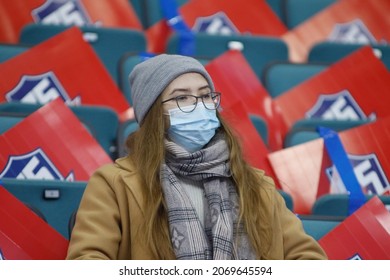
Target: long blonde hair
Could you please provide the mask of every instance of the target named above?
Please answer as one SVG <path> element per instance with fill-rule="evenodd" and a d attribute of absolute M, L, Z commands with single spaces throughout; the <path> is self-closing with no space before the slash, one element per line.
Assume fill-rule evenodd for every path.
<path fill-rule="evenodd" d="M 142 231 L 146 234 L 146 238 L 151 247 L 152 251 L 157 259 L 171 259 L 175 257 L 170 240 L 168 226 L 167 213 L 160 182 L 160 166 L 164 161 L 165 153 L 164 140 L 167 127 L 167 121 L 163 114 L 160 95 L 144 119 L 140 128 L 127 139 L 127 145 L 129 154 L 136 166 L 143 185 L 143 195 L 147 206 L 145 210 L 145 227 Z M 270 230 L 270 213 L 265 207 L 264 199 L 260 194 L 261 185 L 266 182 L 262 180 L 262 177 L 251 167 L 247 163 L 244 159 L 239 141 L 233 131 L 218 113 L 221 124 L 220 130 L 225 133 L 230 153 L 230 164 L 234 182 L 240 199 L 240 221 L 242 221 L 248 234 L 249 238 L 254 249 L 259 259 L 266 259 L 272 239 L 272 233 Z"/>

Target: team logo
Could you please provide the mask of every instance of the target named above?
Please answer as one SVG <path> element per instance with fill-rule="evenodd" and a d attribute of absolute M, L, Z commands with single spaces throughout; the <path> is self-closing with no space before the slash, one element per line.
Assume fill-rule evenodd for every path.
<path fill-rule="evenodd" d="M 192 30 L 196 32 L 202 32 L 207 33 L 213 35 L 230 35 L 239 33 L 238 29 L 235 27 L 233 23 L 224 12 L 219 12 L 215 14 L 207 17 L 201 17 L 197 18 L 193 27 Z"/>
<path fill-rule="evenodd" d="M 74 175 L 71 171 L 65 178 L 62 175 L 41 148 L 37 148 L 37 149 L 29 153 L 22 155 L 14 156 L 10 156 L 6 165 L 4 169 L 0 174 L 0 178 L 32 179 L 59 180 L 74 181 Z"/>
<path fill-rule="evenodd" d="M 329 120 L 375 120 L 376 118 L 375 112 L 369 115 L 371 116 L 366 116 L 358 104 L 349 92 L 348 90 L 342 90 L 341 92 L 334 94 L 324 95 L 320 95 L 316 103 L 306 114 L 306 118 L 310 119 L 313 118 Z"/>
<path fill-rule="evenodd" d="M 343 24 L 336 24 L 333 30 L 328 39 L 330 41 L 345 43 L 371 44 L 377 43 L 377 41 L 374 36 L 373 36 L 365 25 L 359 18 L 351 22 Z"/>
<path fill-rule="evenodd" d="M 388 180 L 386 176 L 376 155 L 375 154 L 361 155 L 353 155 L 347 154 L 348 158 L 352 164 L 354 172 L 359 183 L 362 188 L 363 192 L 368 194 L 379 195 L 387 194 L 390 190 L 390 185 Z M 334 165 L 325 170 L 330 181 L 331 185 L 332 192 L 341 193 L 346 193 L 347 190 L 342 181 Z"/>
<path fill-rule="evenodd" d="M 0 248 L 0 260 L 5 260 L 5 258 Z"/>
<path fill-rule="evenodd" d="M 357 252 L 356 254 L 349 258 L 349 260 L 363 260 L 361 257 Z"/>
<path fill-rule="evenodd" d="M 36 23 L 50 24 L 59 25 L 72 25 L 81 26 L 91 24 L 91 21 L 85 9 L 78 0 L 47 0 L 43 5 L 35 9 L 31 13 L 33 18 Z"/>
<path fill-rule="evenodd" d="M 72 101 L 61 84 L 53 72 L 50 71 L 41 75 L 33 76 L 26 75 L 22 76 L 21 80 L 16 87 L 9 92 L 5 96 L 6 100 L 10 102 L 15 101 L 25 103 L 35 104 L 39 104 L 43 105 L 59 97 L 67 104 L 72 105 L 81 105 L 81 98 L 78 96 Z"/>

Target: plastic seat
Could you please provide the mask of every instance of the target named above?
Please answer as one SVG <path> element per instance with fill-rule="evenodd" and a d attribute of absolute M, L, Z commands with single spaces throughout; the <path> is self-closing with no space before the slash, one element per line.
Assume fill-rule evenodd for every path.
<path fill-rule="evenodd" d="M 0 111 L 0 134 L 4 133 L 6 131 L 21 121 L 21 117 L 11 116 L 7 114 L 2 114 Z"/>
<path fill-rule="evenodd" d="M 267 124 L 263 118 L 259 116 L 251 114 L 250 113 L 249 117 L 262 139 L 265 144 L 268 144 L 268 133 Z"/>
<path fill-rule="evenodd" d="M 281 194 L 285 201 L 287 208 L 291 210 L 292 212 L 293 210 L 293 200 L 291 195 L 286 192 L 282 190 L 278 190 L 279 193 Z"/>
<path fill-rule="evenodd" d="M 1 63 L 7 60 L 20 54 L 29 49 L 29 48 L 30 47 L 19 44 L 10 44 L 0 43 L 0 63 Z"/>
<path fill-rule="evenodd" d="M 318 198 L 313 205 L 312 210 L 312 215 L 331 216 L 348 216 L 349 212 L 348 210 L 349 196 L 348 194 L 326 194 Z M 390 210 L 390 196 L 383 195 L 378 196 L 388 209 Z M 367 201 L 375 195 L 366 195 Z"/>
<path fill-rule="evenodd" d="M 282 6 L 284 0 L 266 0 L 267 4 L 270 6 L 273 11 L 279 18 L 279 19 L 283 21 Z"/>
<path fill-rule="evenodd" d="M 90 106 L 84 105 L 82 106 L 72 106 L 70 108 L 85 126 L 112 159 L 116 159 L 118 155 L 117 146 L 117 136 L 119 125 L 119 118 L 115 111 L 108 107 L 98 106 Z M 9 118 L 17 118 L 20 120 L 40 108 L 42 105 L 20 103 L 18 102 L 13 102 L 7 103 L 0 103 L 0 114 L 4 116 L 8 115 Z M 9 125 L 12 125 L 12 120 L 9 120 Z"/>
<path fill-rule="evenodd" d="M 362 125 L 366 124 L 370 122 L 370 120 L 333 120 L 311 119 L 302 119 L 304 120 L 297 121 L 289 131 L 285 137 L 284 142 L 284 147 L 289 147 L 297 145 L 320 138 L 320 136 L 316 129 L 319 126 L 327 127 L 333 130 L 337 131 L 341 131 L 353 128 Z"/>
<path fill-rule="evenodd" d="M 121 157 L 127 155 L 126 141 L 129 135 L 134 132 L 139 128 L 138 123 L 134 120 L 128 120 L 126 121 L 121 123 L 119 127 L 118 134 L 118 156 Z"/>
<path fill-rule="evenodd" d="M 2 186 L 20 200 L 31 207 L 36 208 L 45 218 L 49 225 L 50 225 L 65 237 L 68 238 L 68 222 L 71 215 L 78 207 L 85 189 L 87 183 L 79 181 L 78 182 L 74 182 L 51 180 L 25 180 L 2 178 L 1 180 Z"/>
<path fill-rule="evenodd" d="M 212 59 L 220 55 L 230 49 L 240 49 L 259 79 L 261 79 L 263 70 L 267 64 L 276 61 L 288 61 L 288 49 L 286 43 L 280 39 L 275 37 L 258 36 L 250 35 L 211 35 L 202 33 L 194 34 L 195 42 L 195 51 L 194 56 Z M 167 53 L 178 53 L 179 40 L 178 35 L 174 33 L 169 39 L 167 45 Z"/>
<path fill-rule="evenodd" d="M 282 19 L 283 21 L 289 29 L 292 29 L 312 16 L 326 8 L 338 0 L 314 0 L 316 1 L 310 0 L 282 0 L 281 7 Z"/>
<path fill-rule="evenodd" d="M 149 27 L 154 24 L 163 19 L 164 19 L 164 15 L 161 9 L 160 5 L 160 1 L 152 0 L 140 0 L 144 2 L 143 5 L 143 10 L 144 8 L 143 15 L 146 23 L 146 27 Z M 189 1 L 190 0 L 175 0 L 177 7 L 179 7 L 183 5 Z"/>
<path fill-rule="evenodd" d="M 140 31 L 127 28 L 116 28 L 84 26 L 79 28 L 83 33 L 84 39 L 92 46 L 96 53 L 108 70 L 117 85 L 118 83 L 118 64 L 121 56 L 127 52 L 144 52 L 146 49 L 146 39 L 143 33 Z M 68 26 L 36 24 L 29 24 L 24 27 L 21 32 L 19 42 L 25 44 L 35 45 L 69 28 Z"/>
<path fill-rule="evenodd" d="M 129 75 L 133 69 L 136 65 L 143 61 L 143 60 L 142 56 L 138 53 L 128 52 L 130 53 L 125 53 L 121 58 L 119 64 L 119 80 L 118 84 L 127 101 L 128 101 L 132 106 L 133 104 L 131 97 L 131 92 L 129 80 Z"/>
<path fill-rule="evenodd" d="M 308 58 L 308 62 L 320 62 L 333 63 L 339 60 L 357 50 L 364 45 L 353 43 L 347 43 L 327 42 L 316 43 L 309 51 Z M 386 45 L 372 44 L 371 46 L 374 52 L 379 59 L 384 63 L 386 67 L 390 70 L 390 45 Z"/>
<path fill-rule="evenodd" d="M 324 70 L 328 67 L 328 63 L 292 63 L 285 61 L 284 62 L 280 61 L 281 62 L 275 62 L 267 65 L 263 71 L 262 80 L 265 87 L 270 95 L 274 98 L 280 95 L 286 91 L 317 74 Z"/>
<path fill-rule="evenodd" d="M 306 233 L 314 238 L 314 239 L 319 240 L 325 235 L 331 231 L 341 223 L 342 223 L 345 218 L 345 217 L 328 216 L 306 215 L 302 215 L 304 216 L 299 216 L 301 220 L 304 229 Z"/>

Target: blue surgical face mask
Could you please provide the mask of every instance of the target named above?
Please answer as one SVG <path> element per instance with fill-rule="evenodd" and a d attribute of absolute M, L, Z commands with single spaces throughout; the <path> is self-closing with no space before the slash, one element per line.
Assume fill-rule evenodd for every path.
<path fill-rule="evenodd" d="M 206 109 L 202 103 L 199 103 L 193 112 L 187 113 L 182 112 L 179 108 L 169 110 L 170 122 L 170 127 L 168 130 L 168 135 L 171 140 L 185 149 L 189 152 L 194 152 L 199 150 L 208 143 L 215 134 L 217 128 L 220 127 L 220 123 L 216 115 L 216 110 L 212 110 Z"/>

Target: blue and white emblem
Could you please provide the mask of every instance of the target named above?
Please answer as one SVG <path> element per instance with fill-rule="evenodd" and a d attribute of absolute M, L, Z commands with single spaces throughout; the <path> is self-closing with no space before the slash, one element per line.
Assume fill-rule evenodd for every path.
<path fill-rule="evenodd" d="M 375 154 L 361 155 L 353 155 L 347 154 L 348 158 L 352 164 L 354 172 L 359 183 L 364 193 L 376 195 L 382 195 L 390 190 L 390 185 L 388 180 L 386 176 L 376 155 Z M 331 183 L 331 188 L 333 193 L 346 193 L 347 190 L 340 178 L 334 165 L 325 170 L 329 179 Z"/>
<path fill-rule="evenodd" d="M 59 180 L 74 181 L 74 173 L 72 172 L 65 177 L 62 175 L 41 148 L 37 148 L 37 149 L 29 153 L 22 155 L 14 156 L 10 156 L 6 165 L 4 169 L 0 174 L 0 178 L 32 179 L 51 180 Z"/>
<path fill-rule="evenodd" d="M 0 260 L 5 260 L 5 258 L 0 248 Z"/>
<path fill-rule="evenodd" d="M 33 18 L 36 23 L 50 24 L 55 25 L 72 25 L 81 26 L 91 24 L 91 21 L 86 11 L 82 5 L 79 0 L 47 0 L 43 5 L 35 9 L 31 12 Z"/>
<path fill-rule="evenodd" d="M 349 260 L 363 260 L 361 256 L 357 253 L 356 254 L 349 258 Z"/>
<path fill-rule="evenodd" d="M 72 101 L 69 96 L 53 72 L 50 71 L 41 75 L 32 76 L 26 75 L 22 76 L 21 80 L 16 87 L 6 94 L 5 97 L 8 102 L 14 101 L 19 102 L 33 104 L 40 104 L 42 105 L 50 102 L 59 97 L 61 97 L 64 102 L 69 105 L 81 105 L 81 98 L 78 96 Z"/>
<path fill-rule="evenodd" d="M 305 114 L 307 119 L 312 119 L 337 120 L 375 120 L 376 118 L 375 112 L 371 114 L 367 117 L 358 104 L 347 89 L 340 92 L 335 94 L 324 95 L 320 95 L 315 105 Z"/>
<path fill-rule="evenodd" d="M 238 30 L 233 23 L 224 12 L 219 12 L 207 17 L 198 17 L 196 20 L 194 25 L 192 29 L 195 32 L 201 32 L 213 35 L 226 35 L 239 34 Z"/>
<path fill-rule="evenodd" d="M 353 21 L 343 24 L 336 24 L 333 29 L 332 32 L 328 38 L 329 41 L 344 43 L 372 44 L 378 43 L 377 41 L 365 25 L 359 18 Z"/>

